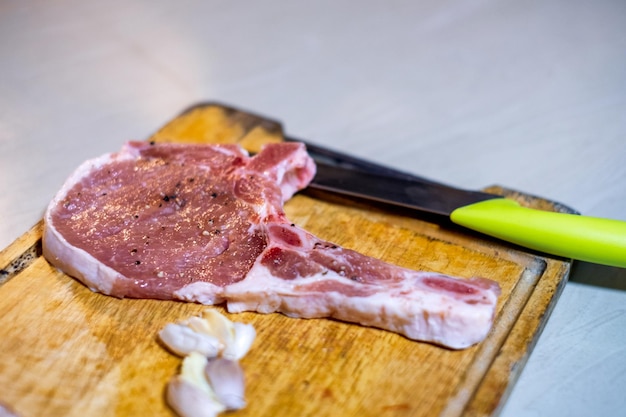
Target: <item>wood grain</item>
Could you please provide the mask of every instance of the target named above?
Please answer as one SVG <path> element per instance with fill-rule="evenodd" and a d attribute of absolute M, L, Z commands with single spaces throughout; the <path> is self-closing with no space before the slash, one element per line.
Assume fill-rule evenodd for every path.
<path fill-rule="evenodd" d="M 252 313 L 230 315 L 231 319 L 252 323 L 259 333 L 251 352 L 241 361 L 247 376 L 248 407 L 232 416 L 462 416 L 490 416 L 498 413 L 533 347 L 569 274 L 570 261 L 532 253 L 445 225 L 359 201 L 303 191 L 287 203 L 285 209 L 289 219 L 322 238 L 404 267 L 441 272 L 461 277 L 481 276 L 498 281 L 502 288 L 494 328 L 485 341 L 467 350 L 455 351 L 411 340 L 385 331 L 325 319 L 297 320 L 278 314 L 264 315 Z M 176 371 L 181 361 L 166 352 L 156 340 L 156 332 L 167 323 L 201 312 L 206 306 L 165 301 L 118 299 L 93 293 L 73 279 L 53 269 L 40 254 L 41 223 L 0 253 L 0 387 L 0 403 L 7 404 L 22 416 L 100 416 L 173 416 L 163 399 L 165 383 Z M 151 139 L 156 141 L 240 143 L 254 152 L 263 143 L 282 140 L 282 127 L 276 122 L 217 104 L 196 105 L 156 132 Z M 567 211 L 566 207 L 494 186 L 490 191 L 507 195 L 527 205 L 550 210 Z"/>

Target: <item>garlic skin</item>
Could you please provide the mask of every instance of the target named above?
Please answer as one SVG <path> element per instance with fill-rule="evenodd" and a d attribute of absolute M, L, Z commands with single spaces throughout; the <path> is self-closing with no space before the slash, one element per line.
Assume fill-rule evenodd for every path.
<path fill-rule="evenodd" d="M 176 412 L 180 417 L 215 417 L 221 412 L 227 409 L 219 400 L 216 394 L 205 376 L 205 369 L 208 364 L 208 359 L 204 356 L 196 352 L 191 352 L 183 361 L 180 374 L 171 379 L 167 387 L 166 399 L 168 403 Z"/>
<path fill-rule="evenodd" d="M 178 356 L 183 357 L 193 352 L 197 352 L 207 357 L 215 357 L 223 348 L 222 343 L 216 338 L 210 335 L 203 333 L 199 333 L 186 326 L 179 324 L 169 323 L 158 334 L 159 338 L 170 351 Z"/>
<path fill-rule="evenodd" d="M 237 361 L 221 358 L 216 358 L 209 361 L 205 368 L 205 374 L 218 399 L 225 406 L 227 410 L 237 410 L 245 407 L 245 380 L 244 373 Z"/>

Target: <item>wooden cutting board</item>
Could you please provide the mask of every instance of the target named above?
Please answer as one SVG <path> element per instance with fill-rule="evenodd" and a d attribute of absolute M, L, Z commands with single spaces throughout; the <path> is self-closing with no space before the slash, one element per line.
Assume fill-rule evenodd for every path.
<path fill-rule="evenodd" d="M 303 191 L 286 203 L 286 212 L 290 220 L 320 237 L 392 263 L 419 270 L 435 271 L 462 277 L 481 276 L 498 281 L 503 289 L 492 332 L 484 342 L 465 350 L 456 351 L 413 341 L 389 332 L 325 319 L 292 319 L 279 314 L 264 315 L 249 313 L 228 316 L 233 320 L 252 323 L 259 333 L 250 353 L 241 361 L 246 373 L 248 406 L 232 416 L 490 416 L 498 413 L 524 365 L 566 281 L 571 261 L 541 255 L 402 212 L 358 201 Z M 206 306 L 168 301 L 118 299 L 94 293 L 75 280 L 53 269 L 41 255 L 41 222 L 0 253 L 0 402 L 23 416 L 173 416 L 164 399 L 165 382 L 176 373 L 181 362 L 158 344 L 156 334 L 164 325 L 200 313 Z M 216 104 L 194 106 L 156 132 L 150 140 L 161 141 L 222 143 L 236 141 L 254 152 L 264 142 L 282 140 L 282 127 L 274 121 Z M 555 203 L 493 186 L 489 191 L 506 195 L 528 206 L 555 211 L 571 211 Z"/>

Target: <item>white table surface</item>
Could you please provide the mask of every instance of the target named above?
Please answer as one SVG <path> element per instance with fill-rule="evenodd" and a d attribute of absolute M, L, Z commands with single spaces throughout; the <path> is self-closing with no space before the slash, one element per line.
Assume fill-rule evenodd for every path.
<path fill-rule="evenodd" d="M 0 1 L 0 248 L 8 245 L 39 220 L 46 205 L 68 174 L 84 159 L 117 149 L 127 139 L 144 139 L 186 107 L 199 101 L 216 100 L 281 119 L 290 134 L 469 189 L 497 184 L 557 200 L 588 215 L 626 220 L 626 1 L 256 1 L 8 1 Z M 527 365 L 502 412 L 502 416 L 613 416 L 626 415 L 626 270 L 576 262 L 573 273 Z"/>

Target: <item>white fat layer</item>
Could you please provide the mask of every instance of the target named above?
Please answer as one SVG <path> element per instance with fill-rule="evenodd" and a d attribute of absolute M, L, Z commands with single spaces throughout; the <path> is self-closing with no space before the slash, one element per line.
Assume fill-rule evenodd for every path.
<path fill-rule="evenodd" d="M 177 290 L 173 294 L 174 298 L 185 301 L 191 302 L 195 302 L 206 305 L 213 305 L 223 302 L 223 288 L 215 285 L 211 283 L 198 281 L 187 285 Z"/>
<path fill-rule="evenodd" d="M 263 313 L 281 312 L 291 317 L 308 318 L 332 317 L 341 320 L 384 329 L 402 334 L 411 339 L 427 341 L 457 349 L 468 347 L 484 339 L 491 327 L 497 298 L 496 294 L 486 290 L 487 301 L 479 304 L 470 304 L 441 292 L 425 291 L 415 285 L 415 280 L 436 274 L 412 272 L 413 280 L 409 279 L 394 287 L 378 285 L 372 295 L 365 296 L 347 295 L 337 291 L 318 291 L 306 293 L 301 286 L 322 281 L 337 281 L 345 285 L 350 281 L 331 271 L 324 274 L 290 280 L 285 280 L 272 276 L 268 269 L 257 263 L 250 272 L 246 280 L 226 287 L 224 292 L 229 312 L 257 311 Z M 352 284 L 359 287 L 364 284 Z"/>

